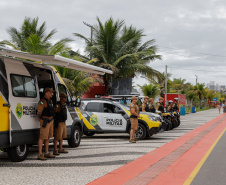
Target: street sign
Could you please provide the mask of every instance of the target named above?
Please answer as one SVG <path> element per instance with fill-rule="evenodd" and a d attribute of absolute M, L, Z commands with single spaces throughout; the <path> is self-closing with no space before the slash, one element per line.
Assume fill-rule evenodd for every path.
<path fill-rule="evenodd" d="M 213 101 L 217 101 L 217 97 L 216 97 L 211 100 Z"/>

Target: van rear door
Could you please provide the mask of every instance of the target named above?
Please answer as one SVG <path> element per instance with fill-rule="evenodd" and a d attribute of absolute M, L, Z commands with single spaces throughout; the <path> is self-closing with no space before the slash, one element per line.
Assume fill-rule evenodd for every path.
<path fill-rule="evenodd" d="M 11 111 L 11 123 L 10 127 L 11 133 L 11 146 L 17 146 L 21 144 L 33 144 L 38 141 L 39 129 L 39 123 L 37 117 L 37 104 L 39 100 L 38 86 L 36 80 L 34 67 L 33 65 L 7 58 L 5 59 L 5 63 L 7 74 L 8 81 L 9 85 L 9 100 Z"/>

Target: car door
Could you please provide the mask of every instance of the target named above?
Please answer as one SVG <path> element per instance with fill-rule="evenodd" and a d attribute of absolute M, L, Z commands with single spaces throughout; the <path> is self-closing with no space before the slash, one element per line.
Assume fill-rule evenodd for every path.
<path fill-rule="evenodd" d="M 90 124 L 85 126 L 88 128 L 89 129 L 91 127 L 95 129 L 97 131 L 101 131 L 103 130 L 102 123 L 103 125 L 102 121 L 101 108 L 101 103 L 97 102 L 93 102 L 92 101 L 88 102 L 84 112 L 82 110 L 82 114 L 84 118 L 85 118 L 87 122 L 84 124 Z"/>
<path fill-rule="evenodd" d="M 102 114 L 103 122 L 103 127 L 105 130 L 114 131 L 125 131 L 126 129 L 127 121 L 123 115 L 121 114 L 123 113 L 119 113 L 119 110 L 123 110 L 121 108 L 117 106 L 112 104 L 113 103 L 103 103 L 103 110 Z"/>

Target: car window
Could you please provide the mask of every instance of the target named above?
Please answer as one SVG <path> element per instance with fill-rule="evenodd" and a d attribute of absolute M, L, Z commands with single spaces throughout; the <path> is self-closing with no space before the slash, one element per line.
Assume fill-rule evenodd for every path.
<path fill-rule="evenodd" d="M 90 102 L 87 104 L 86 111 L 91 112 L 100 112 L 100 103 L 96 102 Z"/>
<path fill-rule="evenodd" d="M 13 96 L 18 97 L 23 97 L 36 98 L 37 95 L 36 90 L 34 79 L 31 77 L 24 76 L 20 75 L 17 75 L 11 74 L 11 81 Z"/>
<path fill-rule="evenodd" d="M 68 95 L 67 100 L 69 102 L 73 101 L 72 100 L 68 91 L 64 85 L 62 84 L 58 84 L 58 86 L 59 94 L 63 92 L 64 93 L 67 95 Z"/>
<path fill-rule="evenodd" d="M 117 112 L 121 109 L 120 108 L 112 104 L 106 103 L 104 103 L 104 112 L 109 113 L 119 113 Z"/>

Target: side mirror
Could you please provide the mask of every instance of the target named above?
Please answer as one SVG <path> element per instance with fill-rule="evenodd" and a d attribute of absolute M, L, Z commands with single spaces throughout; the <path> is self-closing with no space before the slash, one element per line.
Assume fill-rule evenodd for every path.
<path fill-rule="evenodd" d="M 79 97 L 77 97 L 76 100 L 71 102 L 71 106 L 76 107 L 80 107 L 81 103 L 81 98 Z"/>

